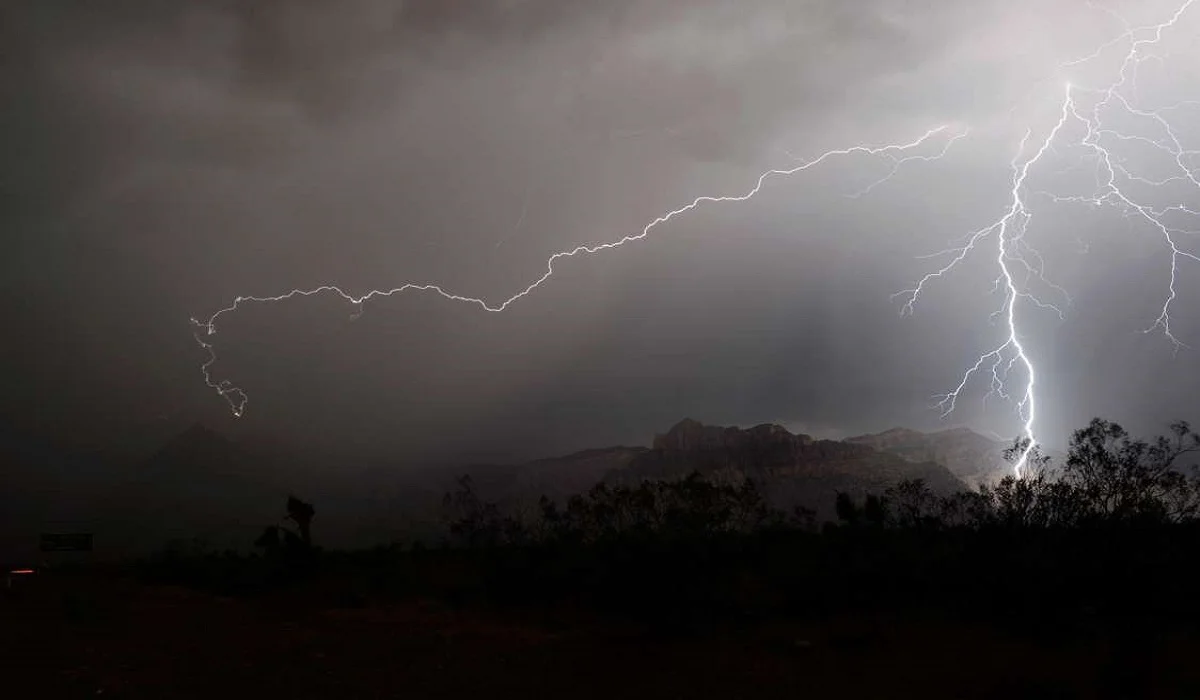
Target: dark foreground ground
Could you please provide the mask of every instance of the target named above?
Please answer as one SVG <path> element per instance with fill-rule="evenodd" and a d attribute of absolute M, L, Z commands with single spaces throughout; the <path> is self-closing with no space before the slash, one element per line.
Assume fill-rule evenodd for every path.
<path fill-rule="evenodd" d="M 800 698 L 804 697 L 1037 698 L 1200 698 L 1200 643 L 1187 625 L 1141 625 L 1136 639 L 1100 623 L 1095 632 L 1047 643 L 1045 633 L 956 614 L 829 614 L 815 620 L 756 624 L 700 634 L 665 636 L 599 616 L 549 609 L 503 612 L 472 605 L 456 608 L 428 600 L 338 605 L 320 592 L 320 582 L 267 599 L 230 599 L 176 587 L 148 585 L 114 575 L 54 572 L 22 580 L 22 585 L 0 597 L 0 654 L 5 697 L 38 698 L 412 698 Z"/>

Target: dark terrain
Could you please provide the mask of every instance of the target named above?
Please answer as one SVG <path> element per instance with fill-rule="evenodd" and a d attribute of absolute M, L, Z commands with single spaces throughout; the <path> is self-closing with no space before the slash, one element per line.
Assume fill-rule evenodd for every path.
<path fill-rule="evenodd" d="M 1126 624 L 1102 618 L 1058 592 L 1047 591 L 1081 628 L 1077 631 L 1010 624 L 988 609 L 1005 607 L 990 585 L 974 593 L 976 612 L 939 609 L 851 610 L 814 600 L 809 614 L 678 635 L 566 602 L 517 608 L 420 596 L 391 600 L 348 595 L 349 578 L 328 577 L 268 598 L 227 597 L 178 586 L 149 584 L 116 573 L 66 572 L 39 576 L 0 602 L 6 686 L 39 697 L 195 698 L 280 696 L 294 698 L 438 698 L 519 696 L 781 698 L 813 693 L 843 697 L 1003 698 L 1196 697 L 1200 694 L 1200 643 L 1189 624 L 1168 614 Z"/>
<path fill-rule="evenodd" d="M 1071 449 L 1056 472 L 1035 451 L 1022 480 L 1009 476 L 971 491 L 935 463 L 851 443 L 812 440 L 769 425 L 741 431 L 684 421 L 647 448 L 600 449 L 564 459 L 599 477 L 581 494 L 539 500 L 531 510 L 504 509 L 465 476 L 443 498 L 443 537 L 344 552 L 321 546 L 325 510 L 289 496 L 283 525 L 261 521 L 251 555 L 195 543 L 120 562 L 87 561 L 89 554 L 44 555 L 34 575 L 14 575 L 0 600 L 5 686 L 36 697 L 163 697 L 416 698 L 496 696 L 791 698 L 796 696 L 962 698 L 1200 698 L 1200 600 L 1194 595 L 1200 539 L 1200 485 L 1189 462 L 1200 449 L 1200 437 L 1182 423 L 1161 439 L 1136 440 L 1114 423 L 1097 420 L 1072 437 Z M 185 439 L 219 447 L 202 458 L 229 470 L 226 447 L 204 432 Z M 832 496 L 824 524 L 795 494 Z M 511 477 L 478 482 L 495 492 L 522 481 Z M 169 500 L 159 509 L 187 511 L 189 500 Z M 912 434 L 883 437 L 912 446 Z M 544 479 L 550 460 L 534 464 Z M 861 496 L 836 486 L 861 486 Z"/>
<path fill-rule="evenodd" d="M 0 558 L 33 556 L 38 532 L 80 529 L 99 533 L 96 556 L 106 559 L 145 555 L 172 542 L 180 544 L 198 540 L 212 548 L 245 550 L 264 525 L 277 518 L 277 505 L 291 490 L 321 494 L 324 545 L 341 549 L 394 539 L 437 539 L 444 531 L 441 496 L 456 487 L 456 476 L 469 472 L 480 495 L 506 509 L 534 507 L 542 494 L 561 501 L 598 483 L 635 484 L 645 478 L 678 478 L 697 470 L 710 477 L 736 482 L 751 477 L 771 504 L 786 511 L 802 505 L 821 519 L 834 519 L 833 498 L 839 489 L 860 496 L 872 491 L 881 492 L 905 479 L 921 478 L 938 493 L 949 494 L 971 484 L 944 466 L 914 453 L 905 445 L 880 447 L 848 441 L 818 440 L 767 424 L 748 429 L 715 427 L 685 419 L 655 439 L 650 447 L 607 447 L 517 464 L 476 465 L 450 470 L 355 470 L 344 464 L 333 470 L 277 447 L 231 439 L 202 425 L 191 426 L 140 454 L 111 459 L 62 452 L 0 429 L 0 460 L 12 471 L 11 488 L 0 489 Z M 929 434 L 901 431 L 924 439 L 943 453 L 955 455 L 964 434 L 971 445 L 988 445 L 994 458 L 1005 446 L 974 433 Z"/>

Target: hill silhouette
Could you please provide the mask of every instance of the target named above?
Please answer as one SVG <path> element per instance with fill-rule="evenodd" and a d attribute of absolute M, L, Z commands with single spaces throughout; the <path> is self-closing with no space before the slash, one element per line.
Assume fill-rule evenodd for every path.
<path fill-rule="evenodd" d="M 738 483 L 749 477 L 773 507 L 789 511 L 799 506 L 814 511 L 818 518 L 833 519 L 834 496 L 840 491 L 858 496 L 886 490 L 906 480 L 922 479 L 935 494 L 948 495 L 970 486 L 944 466 L 928 460 L 916 460 L 862 443 L 818 439 L 802 434 L 794 434 L 778 424 L 762 424 L 748 429 L 707 425 L 693 419 L 684 419 L 653 439 L 651 447 L 614 447 L 586 450 L 561 457 L 542 459 L 518 465 L 476 465 L 458 471 L 469 474 L 480 497 L 497 503 L 502 509 L 531 504 L 543 495 L 555 500 L 586 491 L 596 483 L 633 486 L 643 481 L 683 479 L 693 472 L 717 482 Z M 454 487 L 447 476 L 446 491 Z"/>
<path fill-rule="evenodd" d="M 744 675 L 719 688 L 721 696 L 790 697 L 801 686 L 844 697 L 876 697 L 903 688 L 934 687 L 921 697 L 1196 697 L 1200 682 L 1195 663 L 1194 553 L 1200 540 L 1200 437 L 1184 422 L 1151 441 L 1131 437 L 1120 425 L 1099 418 L 1073 434 L 1067 459 L 1054 469 L 1034 450 L 1027 475 L 939 497 L 955 480 L 949 469 L 851 441 L 816 440 L 770 424 L 741 429 L 684 420 L 645 447 L 599 449 L 497 470 L 491 486 L 535 488 L 543 478 L 564 486 L 600 473 L 606 479 L 561 503 L 541 498 L 533 511 L 507 515 L 476 493 L 471 478 L 444 495 L 446 537 L 428 541 L 389 542 L 368 550 L 344 551 L 327 546 L 324 495 L 267 502 L 253 555 L 179 549 L 113 567 L 47 570 L 0 597 L 4 619 L 20 623 L 13 647 L 69 651 L 50 680 L 83 676 L 89 696 L 105 679 L 120 678 L 122 691 L 153 680 L 165 657 L 199 680 L 274 664 L 270 681 L 290 677 L 297 698 L 335 676 L 343 683 L 396 665 L 392 660 L 426 648 L 437 690 L 447 690 L 445 667 L 457 656 L 454 678 L 473 676 L 499 655 L 512 654 L 489 672 L 491 686 L 505 688 L 574 659 L 596 659 L 595 673 L 617 680 L 604 696 L 640 687 L 624 673 L 633 658 L 650 659 L 640 672 L 658 674 L 662 648 L 687 643 L 669 687 L 710 695 L 714 683 L 694 675 L 702 651 L 707 666 L 728 667 L 738 648 Z M 183 485 L 250 489 L 241 475 L 255 453 L 200 426 L 181 433 L 138 468 L 140 493 L 176 515 L 195 505 L 176 492 Z M 900 476 L 895 485 L 861 498 L 840 490 L 834 498 L 836 520 L 815 528 L 808 514 L 770 508 L 759 485 L 808 493 L 831 485 L 885 483 Z M 511 665 L 532 651 L 514 649 L 517 637 L 479 639 L 467 654 L 470 625 L 495 632 L 502 617 L 538 632 L 550 651 L 573 639 L 586 645 L 523 670 Z M 874 442 L 897 450 L 927 443 L 928 435 L 890 430 Z M 435 605 L 448 613 L 431 642 L 408 642 L 428 626 Z M 566 673 L 553 695 L 580 695 L 577 673 Z M 410 668 L 374 688 L 412 686 Z M 166 619 L 185 610 L 194 615 L 186 626 Z M 366 639 L 363 623 L 377 619 L 379 635 Z M 281 630 L 303 636 L 303 646 L 279 638 Z M 125 645 L 117 666 L 109 639 Z M 291 525 L 274 520 L 281 505 Z M 970 442 L 973 437 L 957 430 L 950 438 Z M 144 697 L 171 695 L 163 686 Z"/>
<path fill-rule="evenodd" d="M 174 437 L 146 459 L 126 472 L 113 492 L 111 501 L 120 507 L 108 515 L 111 536 L 136 550 L 159 547 L 166 541 L 201 541 L 212 547 L 245 548 L 265 523 L 278 519 L 276 504 L 286 495 L 285 489 L 269 482 L 264 474 L 259 456 L 202 424 L 195 424 Z"/>
<path fill-rule="evenodd" d="M 935 494 L 949 494 L 964 489 L 964 483 L 945 467 L 932 461 L 909 460 L 867 445 L 835 440 L 815 439 L 805 434 L 794 434 L 778 424 L 762 424 L 746 429 L 705 425 L 692 419 L 685 419 L 655 438 L 652 449 L 634 459 L 626 470 L 608 474 L 607 481 L 627 484 L 638 480 L 680 478 L 694 471 L 704 476 L 728 483 L 738 483 L 750 478 L 773 507 L 790 510 L 798 506 L 814 510 L 819 517 L 832 517 L 831 508 L 838 491 L 859 495 L 887 490 L 905 480 L 922 479 Z"/>
<path fill-rule="evenodd" d="M 1010 444 L 984 436 L 962 426 L 929 433 L 925 433 L 901 427 L 897 427 L 880 433 L 861 435 L 847 438 L 845 442 L 870 446 L 877 450 L 894 454 L 913 462 L 932 461 L 944 466 L 969 486 L 975 488 L 984 484 L 995 484 L 1012 470 L 1004 458 L 1004 451 Z"/>

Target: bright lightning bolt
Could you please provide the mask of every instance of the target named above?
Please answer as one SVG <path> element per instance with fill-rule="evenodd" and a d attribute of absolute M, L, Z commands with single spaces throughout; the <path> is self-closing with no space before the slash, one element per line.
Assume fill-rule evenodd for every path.
<path fill-rule="evenodd" d="M 706 203 L 743 202 L 757 195 L 769 178 L 790 176 L 811 169 L 834 157 L 854 155 L 881 155 L 891 159 L 892 167 L 888 175 L 868 187 L 873 189 L 896 173 L 906 162 L 935 160 L 944 156 L 955 142 L 967 135 L 966 129 L 952 130 L 947 124 L 929 130 L 917 139 L 906 143 L 878 146 L 860 145 L 828 151 L 816 158 L 789 169 L 773 169 L 760 174 L 752 188 L 743 194 L 720 196 L 700 196 L 683 206 L 661 215 L 647 224 L 638 232 L 607 243 L 583 245 L 553 254 L 547 259 L 545 272 L 517 293 L 497 303 L 490 303 L 482 298 L 467 296 L 451 292 L 438 285 L 409 282 L 387 290 L 372 290 L 360 296 L 355 296 L 334 285 L 323 285 L 308 289 L 296 289 L 274 296 L 239 296 L 228 306 L 219 310 L 204 320 L 190 319 L 199 332 L 194 334 L 196 341 L 209 357 L 200 367 L 205 383 L 227 401 L 234 415 L 241 417 L 249 400 L 246 392 L 228 380 L 215 380 L 210 371 L 217 358 L 213 344 L 204 338 L 216 333 L 216 323 L 221 317 L 234 312 L 248 302 L 278 302 L 297 297 L 305 297 L 325 293 L 334 294 L 359 307 L 372 298 L 387 297 L 409 291 L 432 292 L 448 300 L 473 304 L 488 312 L 501 312 L 538 288 L 554 274 L 556 262 L 562 259 L 614 249 L 645 238 L 657 227 Z M 942 150 L 933 156 L 914 154 L 897 157 L 896 153 L 909 153 L 945 131 L 952 132 Z"/>
<path fill-rule="evenodd" d="M 1002 338 L 964 371 L 957 385 L 936 399 L 943 416 L 951 414 L 976 376 L 986 377 L 988 393 L 1014 403 L 1025 444 L 1013 468 L 1020 477 L 1038 443 L 1035 433 L 1037 414 L 1037 370 L 1022 335 L 1022 313 L 1026 310 L 1050 311 L 1062 318 L 1073 300 L 1065 290 L 1047 278 L 1043 258 L 1026 237 L 1032 218 L 1031 195 L 1047 196 L 1051 202 L 1117 206 L 1127 218 L 1144 221 L 1161 237 L 1170 253 L 1170 272 L 1159 316 L 1143 332 L 1161 331 L 1176 349 L 1184 346 L 1172 329 L 1171 311 L 1178 298 L 1177 281 L 1181 262 L 1200 259 L 1180 245 L 1180 236 L 1200 233 L 1168 224 L 1169 214 L 1200 218 L 1200 208 L 1183 205 L 1155 206 L 1138 197 L 1128 186 L 1133 183 L 1154 189 L 1176 184 L 1200 188 L 1200 176 L 1188 160 L 1200 157 L 1200 151 L 1186 149 L 1168 116 L 1177 110 L 1200 107 L 1200 99 L 1153 109 L 1138 106 L 1137 73 L 1141 63 L 1166 59 L 1145 52 L 1162 41 L 1164 33 L 1175 27 L 1197 0 L 1185 0 L 1165 22 L 1135 28 L 1116 12 L 1087 3 L 1119 21 L 1124 31 L 1082 57 L 1058 65 L 1060 72 L 1095 62 L 1117 47 L 1126 46 L 1123 60 L 1114 80 L 1100 89 L 1065 83 L 1057 121 L 1047 129 L 1027 129 L 1010 164 L 1011 175 L 1008 202 L 998 218 L 968 234 L 950 248 L 925 257 L 945 262 L 893 297 L 902 300 L 901 314 L 912 314 L 926 290 L 958 269 L 967 259 L 990 250 L 996 267 L 992 290 L 1002 301 L 989 317 L 1004 329 Z M 607 243 L 582 245 L 549 256 L 544 273 L 513 295 L 497 302 L 454 293 L 436 284 L 409 282 L 393 288 L 355 296 L 332 284 L 270 296 L 241 296 L 204 320 L 191 319 L 197 330 L 194 338 L 208 356 L 200 368 L 206 385 L 226 400 L 235 416 L 243 415 L 248 401 L 246 393 L 228 380 L 214 379 L 211 370 L 218 357 L 209 338 L 216 333 L 217 320 L 250 302 L 274 302 L 326 293 L 338 295 L 360 309 L 367 300 L 408 292 L 432 292 L 448 300 L 473 304 L 488 312 L 501 312 L 543 285 L 555 272 L 555 263 L 564 258 L 598 253 L 644 239 L 657 227 L 706 203 L 743 202 L 757 195 L 769 178 L 796 175 L 835 157 L 859 154 L 885 157 L 892 165 L 885 175 L 849 197 L 862 197 L 893 177 L 906 163 L 941 159 L 968 130 L 940 126 L 909 142 L 879 146 L 858 145 L 830 151 L 789 169 L 772 169 L 760 174 L 752 188 L 740 195 L 701 196 L 650 221 L 638 232 Z M 1058 155 L 1058 145 L 1075 145 L 1088 151 L 1098 171 L 1096 191 L 1090 196 L 1062 196 L 1029 190 L 1027 180 L 1048 154 Z M 1169 178 L 1153 179 L 1134 174 L 1112 150 L 1111 141 L 1139 144 L 1170 156 L 1179 173 Z M 1110 109 L 1157 124 L 1162 133 L 1157 137 L 1124 133 L 1108 125 L 1103 115 Z M 932 155 L 913 152 L 946 130 L 949 134 L 941 149 Z M 1069 129 L 1079 125 L 1085 135 L 1073 144 L 1062 144 Z M 1016 390 L 1011 376 L 1014 371 L 1024 378 Z"/>
<path fill-rule="evenodd" d="M 989 374 L 987 394 L 1010 400 L 1009 373 L 1016 365 L 1024 370 L 1024 383 L 1015 402 L 1025 443 L 1013 466 L 1017 477 L 1021 476 L 1037 443 L 1035 433 L 1037 372 L 1021 338 L 1018 310 L 1019 301 L 1063 315 L 1061 305 L 1043 300 L 1029 289 L 1034 278 L 1070 304 L 1071 300 L 1064 290 L 1045 279 L 1041 256 L 1024 240 L 1032 215 L 1028 206 L 1026 183 L 1031 169 L 1051 150 L 1070 121 L 1082 125 L 1086 135 L 1077 143 L 1094 154 L 1101 171 L 1095 193 L 1090 196 L 1048 196 L 1054 201 L 1118 206 L 1127 216 L 1140 219 L 1161 235 L 1171 255 L 1166 296 L 1156 320 L 1143 332 L 1161 331 L 1177 350 L 1184 345 L 1172 331 L 1171 310 L 1178 296 L 1176 285 L 1181 261 L 1200 261 L 1200 257 L 1181 248 L 1177 235 L 1196 232 L 1170 227 L 1163 218 L 1172 211 L 1198 217 L 1197 212 L 1183 204 L 1155 209 L 1128 191 L 1124 182 L 1159 188 L 1171 183 L 1187 184 L 1200 189 L 1200 179 L 1186 161 L 1200 152 L 1185 149 L 1175 129 L 1163 113 L 1197 103 L 1190 101 L 1155 110 L 1136 107 L 1136 73 L 1140 63 L 1162 57 L 1145 55 L 1146 49 L 1159 43 L 1167 30 L 1173 28 L 1196 0 L 1185 0 L 1165 22 L 1136 28 L 1110 10 L 1103 10 L 1118 19 L 1126 31 L 1085 56 L 1060 65 L 1060 70 L 1084 65 L 1103 56 L 1105 52 L 1128 41 L 1128 47 L 1115 80 L 1101 89 L 1066 84 L 1059 117 L 1034 153 L 1022 161 L 1032 132 L 1027 131 L 1011 164 L 1012 173 L 1010 203 L 999 219 L 967 235 L 962 244 L 928 257 L 949 259 L 945 264 L 921 278 L 914 287 L 893 296 L 903 299 L 902 313 L 912 313 L 925 288 L 952 272 L 994 236 L 998 275 L 992 290 L 1003 291 L 1003 301 L 993 317 L 1002 317 L 1006 333 L 998 345 L 980 355 L 952 390 L 938 397 L 937 406 L 948 416 L 976 374 Z M 1156 180 L 1132 174 L 1105 144 L 1105 137 L 1122 142 L 1136 142 L 1169 155 L 1179 172 L 1173 177 Z M 1105 126 L 1102 115 L 1105 110 L 1122 110 L 1125 114 L 1153 121 L 1162 128 L 1163 139 L 1126 134 Z M 1080 107 L 1082 97 L 1095 97 L 1090 111 Z M 1135 97 L 1125 95 L 1131 89 Z"/>

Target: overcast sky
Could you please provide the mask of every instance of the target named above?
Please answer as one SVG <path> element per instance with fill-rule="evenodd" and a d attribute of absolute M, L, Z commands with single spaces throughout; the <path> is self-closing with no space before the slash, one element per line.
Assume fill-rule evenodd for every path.
<path fill-rule="evenodd" d="M 929 290 L 909 318 L 892 298 L 939 263 L 919 257 L 999 218 L 1011 203 L 1010 164 L 1026 128 L 1043 137 L 1060 114 L 1063 80 L 1110 83 L 1125 49 L 1119 44 L 1071 74 L 1055 69 L 1123 32 L 1113 8 L 1135 25 L 1167 18 L 1183 0 L 1120 4 L 1037 0 L 686 0 L 390 0 L 199 2 L 31 0 L 0 11 L 0 193 L 6 246 L 0 257 L 5 418 L 24 428 L 74 441 L 118 441 L 149 424 L 205 422 L 222 431 L 418 459 L 521 458 L 614 443 L 643 443 L 684 416 L 722 425 L 773 421 L 817 435 L 843 435 L 904 425 L 925 430 L 962 424 L 1011 436 L 1019 425 L 1007 403 L 982 401 L 987 382 L 969 385 L 957 413 L 943 420 L 930 404 L 1004 333 L 992 320 L 995 255 L 979 256 Z M 1120 213 L 1032 197 L 1029 239 L 1043 253 L 1047 276 L 1073 295 L 1065 319 L 1021 305 L 1022 337 L 1039 370 L 1039 434 L 1053 445 L 1097 413 L 1149 431 L 1194 414 L 1200 356 L 1200 265 L 1180 266 L 1173 329 L 1187 347 L 1177 352 L 1161 333 L 1146 334 L 1167 292 L 1170 259 L 1160 234 Z M 890 160 L 861 154 L 836 158 L 789 178 L 773 179 L 748 203 L 705 204 L 619 249 L 560 261 L 546 284 L 499 315 L 423 293 L 370 301 L 361 317 L 334 295 L 242 307 L 219 323 L 213 376 L 233 381 L 251 397 L 240 420 L 203 381 L 189 317 L 205 317 L 241 295 L 267 295 L 329 283 L 356 294 L 418 281 L 499 303 L 543 274 L 548 255 L 582 244 L 616 240 L 697 196 L 745 193 L 761 172 L 852 145 L 910 142 L 943 123 L 951 126 L 911 154 L 937 155 L 950 135 L 970 129 L 939 161 L 913 161 L 862 198 L 847 197 L 887 174 Z M 1151 108 L 1199 96 L 1199 5 L 1183 16 L 1140 70 L 1140 103 Z M 1096 169 L 1065 141 L 1030 178 L 1029 189 L 1071 194 L 1094 189 Z M 1132 148 L 1122 162 L 1157 177 L 1171 168 Z M 1114 117 L 1117 128 L 1161 139 L 1150 124 Z M 1200 207 L 1200 194 L 1186 188 L 1170 195 Z M 1171 118 L 1200 123 L 1186 105 Z M 1179 131 L 1200 149 L 1200 131 Z"/>

